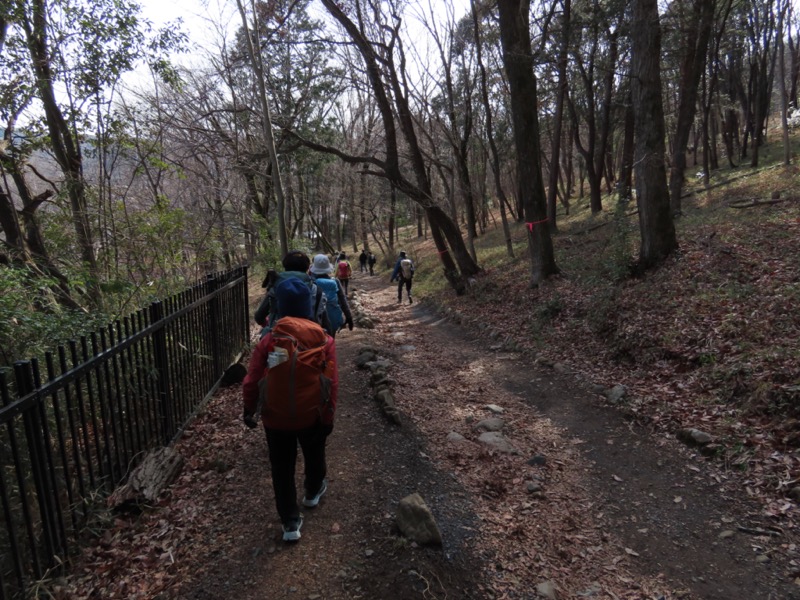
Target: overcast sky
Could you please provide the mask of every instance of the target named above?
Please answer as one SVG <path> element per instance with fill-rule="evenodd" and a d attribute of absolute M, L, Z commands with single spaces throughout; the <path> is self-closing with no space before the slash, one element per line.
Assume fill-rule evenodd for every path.
<path fill-rule="evenodd" d="M 241 23 L 235 0 L 137 0 L 142 7 L 141 16 L 151 22 L 157 29 L 182 19 L 181 30 L 188 35 L 190 50 L 188 54 L 172 58 L 178 63 L 187 66 L 198 63 L 209 50 L 213 51 L 220 47 L 220 38 L 225 31 L 229 40 Z M 411 32 L 410 37 L 415 42 L 416 50 L 425 55 L 423 40 L 429 36 L 415 16 L 429 11 L 431 5 L 441 20 L 446 18 L 443 0 L 418 0 L 411 3 L 404 23 Z M 134 75 L 124 78 L 129 85 L 136 87 L 143 85 L 147 87 L 151 77 L 143 66 Z M 469 0 L 451 0 L 457 16 L 463 16 L 469 9 Z M 327 17 L 320 2 L 314 0 L 311 4 L 311 10 L 322 18 Z M 245 0 L 245 5 L 249 7 L 249 0 Z"/>

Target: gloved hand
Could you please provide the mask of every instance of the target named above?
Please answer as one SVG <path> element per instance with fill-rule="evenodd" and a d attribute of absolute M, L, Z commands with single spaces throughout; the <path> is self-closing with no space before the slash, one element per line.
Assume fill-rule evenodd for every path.
<path fill-rule="evenodd" d="M 354 324 L 352 318 L 346 321 L 346 325 L 350 331 L 352 331 L 354 327 Z"/>
<path fill-rule="evenodd" d="M 257 427 L 258 423 L 253 414 L 247 413 L 243 413 L 243 420 L 245 424 L 246 424 L 248 428 L 253 429 Z"/>

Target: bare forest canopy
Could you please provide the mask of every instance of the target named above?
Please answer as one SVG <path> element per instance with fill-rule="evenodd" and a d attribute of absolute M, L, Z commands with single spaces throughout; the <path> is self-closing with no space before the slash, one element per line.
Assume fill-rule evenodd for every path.
<path fill-rule="evenodd" d="M 228 0 L 235 30 L 220 22 L 218 35 L 188 69 L 172 65 L 169 56 L 192 46 L 194 31 L 156 30 L 132 0 L 9 0 L 0 9 L 0 320 L 0 365 L 38 351 L 43 343 L 85 327 L 89 315 L 104 322 L 214 271 L 245 263 L 271 266 L 289 247 L 315 251 L 370 249 L 390 262 L 399 247 L 399 235 L 431 236 L 447 282 L 461 295 L 480 271 L 474 244 L 497 215 L 512 256 L 511 227 L 525 227 L 532 286 L 558 272 L 559 218 L 586 207 L 594 214 L 628 205 L 639 219 L 638 256 L 627 257 L 638 270 L 656 267 L 679 247 L 675 227 L 687 181 L 707 185 L 722 171 L 759 167 L 768 127 L 784 140 L 783 162 L 790 162 L 789 134 L 798 97 L 800 21 L 791 0 L 551 0 L 473 0 L 461 3 L 394 0 Z M 123 85 L 124 75 L 145 65 L 153 83 L 138 91 Z"/>

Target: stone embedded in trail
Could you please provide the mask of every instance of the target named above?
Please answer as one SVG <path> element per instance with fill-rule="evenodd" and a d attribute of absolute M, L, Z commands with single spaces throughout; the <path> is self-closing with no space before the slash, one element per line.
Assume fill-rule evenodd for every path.
<path fill-rule="evenodd" d="M 548 581 L 536 585 L 536 590 L 539 597 L 546 598 L 550 600 L 557 600 L 558 597 L 555 586 L 552 582 Z"/>
<path fill-rule="evenodd" d="M 505 424 L 504 420 L 497 417 L 493 417 L 482 420 L 475 425 L 475 430 L 482 431 L 497 432 L 501 431 Z"/>
<path fill-rule="evenodd" d="M 582 597 L 591 597 L 602 592 L 603 588 L 599 582 L 593 582 L 590 587 L 583 591 L 577 593 L 577 596 Z"/>
<path fill-rule="evenodd" d="M 529 493 L 533 493 L 542 491 L 542 487 L 540 483 L 536 482 L 529 482 L 527 485 L 527 490 Z"/>
<path fill-rule="evenodd" d="M 620 402 L 627 398 L 627 387 L 621 384 L 618 384 L 605 391 L 606 399 L 613 404 L 619 403 Z"/>
<path fill-rule="evenodd" d="M 378 360 L 378 354 L 371 350 L 362 350 L 359 354 L 356 359 L 356 366 L 362 369 L 367 368 L 367 364 L 374 361 Z"/>
<path fill-rule="evenodd" d="M 496 431 L 489 431 L 481 434 L 478 439 L 482 443 L 487 445 L 501 452 L 515 454 L 519 452 L 502 434 Z"/>
<path fill-rule="evenodd" d="M 544 466 L 547 461 L 545 455 L 536 455 L 527 461 L 527 465 L 538 466 Z"/>
<path fill-rule="evenodd" d="M 385 370 L 390 368 L 392 363 L 386 359 L 381 359 L 377 360 L 371 361 L 365 365 L 369 370 L 373 372 L 381 369 Z"/>
<path fill-rule="evenodd" d="M 446 437 L 448 442 L 454 443 L 458 443 L 468 441 L 464 436 L 456 432 L 452 431 Z"/>
<path fill-rule="evenodd" d="M 495 404 L 489 404 L 484 408 L 486 408 L 491 412 L 495 414 L 500 414 L 504 413 L 504 409 L 501 407 Z"/>
<path fill-rule="evenodd" d="M 421 545 L 431 545 L 442 546 L 441 533 L 429 508 L 417 492 L 402 499 L 398 505 L 396 519 L 398 527 L 405 537 Z"/>
<path fill-rule="evenodd" d="M 707 433 L 697 429 L 691 428 L 686 428 L 679 431 L 677 435 L 678 439 L 688 445 L 697 446 L 703 446 L 712 442 L 713 438 Z"/>
<path fill-rule="evenodd" d="M 794 486 L 788 493 L 789 498 L 790 498 L 796 501 L 796 502 L 800 502 L 800 486 Z"/>
<path fill-rule="evenodd" d="M 718 537 L 721 539 L 724 539 L 732 537 L 735 535 L 735 532 L 731 530 L 725 530 L 720 533 Z"/>
<path fill-rule="evenodd" d="M 410 353 L 415 351 L 416 350 L 416 346 L 412 345 L 402 345 L 396 349 L 400 353 Z"/>

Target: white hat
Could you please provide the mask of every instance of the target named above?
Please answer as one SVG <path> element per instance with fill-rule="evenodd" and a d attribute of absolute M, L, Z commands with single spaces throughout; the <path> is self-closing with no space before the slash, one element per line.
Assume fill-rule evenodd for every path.
<path fill-rule="evenodd" d="M 314 256 L 312 265 L 310 268 L 310 273 L 317 275 L 323 275 L 330 274 L 333 270 L 328 257 L 323 254 L 318 254 Z"/>

